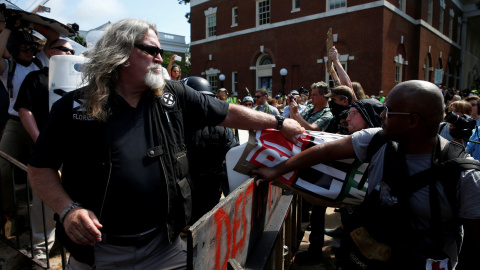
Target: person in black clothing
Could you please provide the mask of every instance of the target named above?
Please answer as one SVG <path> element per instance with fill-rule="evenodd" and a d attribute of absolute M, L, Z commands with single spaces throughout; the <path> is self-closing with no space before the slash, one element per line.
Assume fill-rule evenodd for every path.
<path fill-rule="evenodd" d="M 194 223 L 201 217 L 215 206 L 219 202 L 222 192 L 222 187 L 228 187 L 228 179 L 225 166 L 225 157 L 227 152 L 232 148 L 239 145 L 238 141 L 231 129 L 221 126 L 208 126 L 190 133 L 186 135 L 186 144 L 190 167 L 190 175 L 194 187 L 192 193 L 192 217 L 190 224 Z M 182 83 L 206 95 L 216 97 L 210 85 L 206 79 L 199 77 L 190 77 L 182 79 Z"/>
<path fill-rule="evenodd" d="M 147 269 L 157 269 L 161 268 L 186 269 L 186 248 L 179 234 L 189 222 L 191 211 L 191 188 L 184 134 L 208 126 L 220 125 L 244 129 L 278 128 L 290 141 L 295 141 L 295 135 L 305 131 L 294 121 L 256 112 L 238 105 L 226 103 L 202 94 L 181 83 L 164 79 L 162 73 L 162 50 L 159 42 L 155 25 L 139 19 L 124 19 L 110 25 L 102 37 L 89 52 L 89 58 L 84 67 L 85 87 L 68 93 L 53 105 L 46 126 L 42 129 L 29 162 L 28 173 L 32 188 L 57 214 L 56 236 L 71 253 L 69 264 L 73 269 L 110 269 L 118 265 L 130 268 Z M 57 171 L 62 165 L 62 181 L 60 182 Z"/>

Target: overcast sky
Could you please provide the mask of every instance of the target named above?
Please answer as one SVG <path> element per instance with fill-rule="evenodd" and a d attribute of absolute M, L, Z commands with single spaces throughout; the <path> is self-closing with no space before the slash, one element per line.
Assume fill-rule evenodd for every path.
<path fill-rule="evenodd" d="M 190 41 L 190 25 L 184 16 L 190 9 L 190 5 L 178 4 L 178 0 L 50 0 L 44 5 L 51 8 L 51 13 L 39 13 L 43 16 L 52 18 L 62 23 L 75 23 L 79 24 L 81 30 L 90 30 L 110 21 L 114 22 L 120 19 L 127 18 L 141 18 L 156 24 L 158 31 L 173 34 L 185 36 L 187 45 Z M 37 5 L 45 2 L 47 0 L 9 0 L 14 4 L 27 11 L 31 11 Z"/>

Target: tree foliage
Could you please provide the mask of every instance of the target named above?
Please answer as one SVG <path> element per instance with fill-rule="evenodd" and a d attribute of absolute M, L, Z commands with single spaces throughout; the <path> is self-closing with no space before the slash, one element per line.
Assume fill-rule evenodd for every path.
<path fill-rule="evenodd" d="M 190 3 L 190 0 L 177 0 L 179 4 L 183 4 L 186 5 Z M 187 18 L 188 23 L 190 23 L 190 12 L 187 12 L 185 15 L 186 20 Z"/>

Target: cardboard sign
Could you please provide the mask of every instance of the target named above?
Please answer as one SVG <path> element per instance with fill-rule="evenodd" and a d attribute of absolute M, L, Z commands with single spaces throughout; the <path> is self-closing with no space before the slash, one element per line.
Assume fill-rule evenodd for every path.
<path fill-rule="evenodd" d="M 276 184 L 281 187 L 292 191 L 305 197 L 311 201 L 322 205 L 334 207 L 349 205 L 358 205 L 363 201 L 368 187 L 368 183 L 359 191 L 358 184 L 362 179 L 364 173 L 368 165 L 352 158 L 353 159 L 339 160 L 326 163 L 320 163 L 311 167 L 302 169 L 285 174 L 277 179 Z M 273 167 L 293 156 L 313 146 L 342 138 L 342 135 L 334 134 L 323 132 L 315 132 L 309 131 L 299 135 L 297 143 L 292 143 L 286 139 L 280 131 L 269 129 L 264 129 L 252 134 L 242 156 L 234 169 L 239 172 L 245 174 L 249 174 L 252 169 L 259 167 Z"/>

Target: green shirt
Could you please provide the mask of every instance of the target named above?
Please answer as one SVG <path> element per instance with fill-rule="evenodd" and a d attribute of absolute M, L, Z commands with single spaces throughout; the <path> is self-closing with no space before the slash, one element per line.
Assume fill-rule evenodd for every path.
<path fill-rule="evenodd" d="M 314 108 L 314 104 L 309 104 L 300 114 L 304 120 L 311 124 L 316 124 L 321 130 L 325 130 L 328 125 L 333 118 L 333 114 L 330 112 L 330 108 L 327 106 L 325 107 L 321 110 L 314 113 L 313 112 Z"/>

